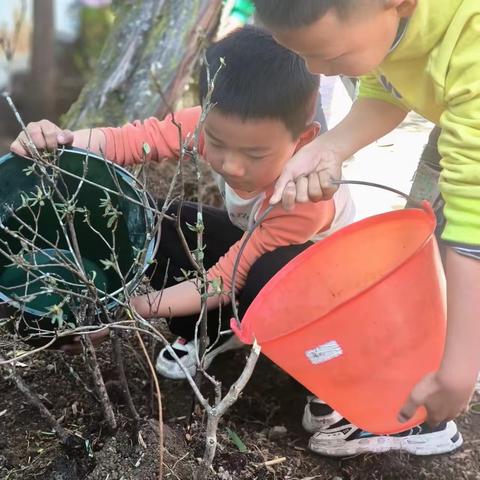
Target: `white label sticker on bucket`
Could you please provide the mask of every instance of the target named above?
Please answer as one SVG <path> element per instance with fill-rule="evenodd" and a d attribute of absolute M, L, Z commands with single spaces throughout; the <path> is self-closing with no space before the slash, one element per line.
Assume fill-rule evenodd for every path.
<path fill-rule="evenodd" d="M 305 354 L 311 363 L 315 365 L 323 363 L 329 361 L 342 355 L 343 351 L 340 345 L 335 341 L 331 341 L 326 343 L 305 352 Z"/>

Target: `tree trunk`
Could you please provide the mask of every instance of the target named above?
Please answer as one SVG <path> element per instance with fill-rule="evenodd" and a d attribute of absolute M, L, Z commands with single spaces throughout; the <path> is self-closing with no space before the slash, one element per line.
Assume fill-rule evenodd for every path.
<path fill-rule="evenodd" d="M 157 89 L 151 74 L 152 66 L 155 70 L 155 76 L 161 87 L 168 104 L 174 103 L 182 91 L 201 55 L 203 41 L 211 37 L 217 26 L 223 0 L 132 0 L 117 3 L 116 22 L 106 42 L 96 67 L 94 76 L 84 88 L 79 98 L 64 117 L 62 123 L 67 127 L 73 129 L 98 126 L 117 125 L 139 118 L 145 118 L 156 114 L 161 118 L 168 112 L 168 108 Z"/>
<path fill-rule="evenodd" d="M 44 118 L 50 118 L 54 115 L 55 109 L 55 82 L 56 78 L 55 71 L 55 39 L 54 16 L 54 7 L 53 0 L 36 0 L 33 3 L 33 31 L 32 44 L 31 73 L 32 83 L 35 87 L 31 93 L 31 104 L 32 116 L 37 119 Z"/>

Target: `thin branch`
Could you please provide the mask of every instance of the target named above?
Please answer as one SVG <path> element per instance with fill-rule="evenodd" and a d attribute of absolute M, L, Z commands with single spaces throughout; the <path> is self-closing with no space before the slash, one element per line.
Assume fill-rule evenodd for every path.
<path fill-rule="evenodd" d="M 95 392 L 89 388 L 89 387 L 80 376 L 73 368 L 65 359 L 65 355 L 61 354 L 60 356 L 59 354 L 59 361 L 66 367 L 70 374 L 72 376 L 76 383 L 83 387 L 87 393 L 88 393 L 92 396 L 95 401 L 99 401 L 99 399 Z"/>
<path fill-rule="evenodd" d="M 256 229 L 265 219 L 275 207 L 275 205 L 270 205 L 263 213 L 252 226 L 247 233 L 243 241 L 236 258 L 233 271 L 232 278 L 232 285 L 230 295 L 232 310 L 233 315 L 239 329 L 241 327 L 241 323 L 239 318 L 237 305 L 236 298 L 236 282 L 238 271 L 239 265 L 244 251 L 246 247 L 248 242 Z"/>
<path fill-rule="evenodd" d="M 110 335 L 113 355 L 117 369 L 120 382 L 122 388 L 122 392 L 131 416 L 134 422 L 134 428 L 137 435 L 140 422 L 140 417 L 135 407 L 129 388 L 124 366 L 123 358 L 122 339 L 118 332 L 112 330 Z"/>
<path fill-rule="evenodd" d="M 89 336 L 86 335 L 81 337 L 81 341 L 83 346 L 85 355 L 92 372 L 93 381 L 99 397 L 104 417 L 110 430 L 113 432 L 117 429 L 117 422 L 113 410 L 105 385 L 98 363 L 92 342 Z"/>
<path fill-rule="evenodd" d="M 210 470 L 216 452 L 217 442 L 217 432 L 219 420 L 226 412 L 238 399 L 240 394 L 244 389 L 252 375 L 260 353 L 261 348 L 255 340 L 245 366 L 240 376 L 237 380 L 230 388 L 228 392 L 221 402 L 207 411 L 206 446 L 203 459 L 200 470 L 197 476 L 198 480 L 205 478 L 206 473 Z"/>
<path fill-rule="evenodd" d="M 33 406 L 38 410 L 41 416 L 45 419 L 48 424 L 56 433 L 64 445 L 69 445 L 72 435 L 66 431 L 49 411 L 42 402 L 39 396 L 30 389 L 30 388 L 16 372 L 14 366 L 5 366 L 8 364 L 0 354 L 0 360 L 6 370 L 18 389 L 25 397 L 29 402 Z"/>
<path fill-rule="evenodd" d="M 161 393 L 159 384 L 155 369 L 148 354 L 148 352 L 142 338 L 138 331 L 135 333 L 140 344 L 151 373 L 152 379 L 154 383 L 157 395 L 158 408 L 159 422 L 159 480 L 163 480 L 163 434 L 163 415 Z"/>
<path fill-rule="evenodd" d="M 7 92 L 2 93 L 2 94 L 13 113 L 17 121 L 20 125 L 22 129 L 26 136 L 28 142 L 26 146 L 31 156 L 35 156 L 38 158 L 42 158 L 30 135 L 21 117 L 12 100 L 10 96 Z"/>

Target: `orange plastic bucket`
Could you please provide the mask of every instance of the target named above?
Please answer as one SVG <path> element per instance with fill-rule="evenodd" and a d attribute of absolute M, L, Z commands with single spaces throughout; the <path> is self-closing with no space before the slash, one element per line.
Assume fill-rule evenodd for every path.
<path fill-rule="evenodd" d="M 446 327 L 446 302 L 444 274 L 434 234 L 435 216 L 427 204 L 424 209 L 408 209 L 381 214 L 350 225 L 314 245 L 290 262 L 271 279 L 247 310 L 239 329 L 232 321 L 234 331 L 244 343 L 252 343 L 255 337 L 264 354 L 313 393 L 330 405 L 357 426 L 376 434 L 393 434 L 423 422 L 426 412 L 421 407 L 412 420 L 403 424 L 397 421 L 398 413 L 413 387 L 424 375 L 438 369 L 443 351 Z"/>

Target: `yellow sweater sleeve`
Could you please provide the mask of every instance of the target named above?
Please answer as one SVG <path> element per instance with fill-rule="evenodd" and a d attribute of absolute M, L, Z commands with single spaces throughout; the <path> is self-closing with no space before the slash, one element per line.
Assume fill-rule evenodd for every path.
<path fill-rule="evenodd" d="M 480 14 L 472 17 L 463 30 L 451 55 L 445 80 L 445 94 L 446 108 L 440 119 L 442 131 L 439 141 L 439 151 L 442 157 L 441 165 L 442 169 L 440 188 L 445 200 L 445 215 L 447 223 L 443 236 L 444 240 L 480 246 L 480 64 L 479 60 L 480 50 L 479 38 L 480 26 Z"/>
<path fill-rule="evenodd" d="M 395 97 L 395 91 L 392 86 L 390 91 L 385 88 L 374 74 L 369 74 L 364 76 L 360 77 L 360 84 L 358 98 L 370 98 L 384 101 L 394 105 L 408 112 L 409 108 L 399 99 Z"/>

